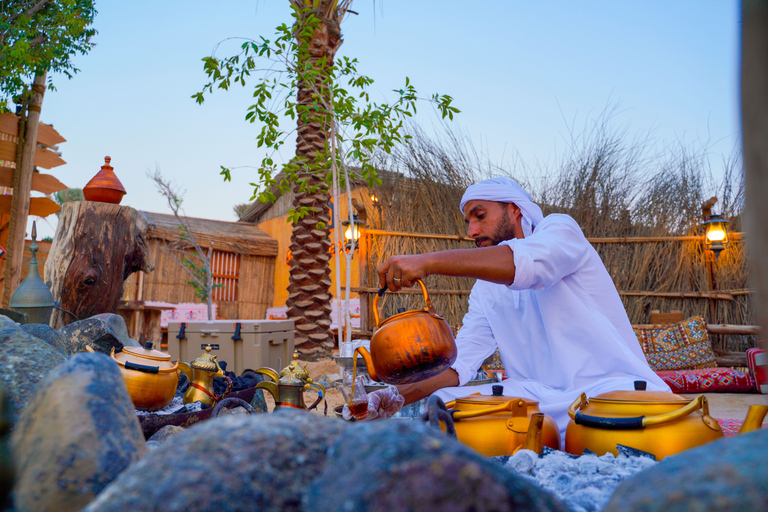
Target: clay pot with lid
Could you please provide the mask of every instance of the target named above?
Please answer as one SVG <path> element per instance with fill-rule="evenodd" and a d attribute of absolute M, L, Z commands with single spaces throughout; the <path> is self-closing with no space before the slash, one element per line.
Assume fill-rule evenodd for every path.
<path fill-rule="evenodd" d="M 179 371 L 178 362 L 172 362 L 169 354 L 152 349 L 152 342 L 146 342 L 143 347 L 125 347 L 117 354 L 113 346 L 110 355 L 111 359 L 117 363 L 123 376 L 130 396 L 136 408 L 148 411 L 155 411 L 163 408 L 173 400 L 178 385 Z M 86 349 L 90 352 L 96 352 L 88 345 Z"/>
<path fill-rule="evenodd" d="M 101 169 L 86 185 L 83 189 L 84 198 L 88 201 L 119 204 L 126 192 L 122 184 L 115 174 L 113 166 L 110 166 L 111 158 L 107 156 L 104 164 Z"/>
<path fill-rule="evenodd" d="M 371 379 L 395 385 L 418 382 L 439 374 L 451 366 L 456 359 L 457 349 L 452 331 L 445 319 L 436 313 L 425 286 L 421 280 L 417 280 L 422 290 L 426 305 L 425 309 L 400 312 L 383 321 L 379 320 L 378 301 L 387 288 L 380 289 L 374 300 L 373 309 L 377 329 L 371 337 L 370 352 L 363 347 L 359 347 L 355 352 L 360 354 L 365 361 L 368 372 Z"/>

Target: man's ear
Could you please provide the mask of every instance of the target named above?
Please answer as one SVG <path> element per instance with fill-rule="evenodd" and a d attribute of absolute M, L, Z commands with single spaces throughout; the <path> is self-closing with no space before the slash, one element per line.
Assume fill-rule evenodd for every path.
<path fill-rule="evenodd" d="M 507 212 L 510 218 L 513 222 L 517 220 L 522 217 L 522 212 L 520 208 L 514 203 L 506 203 Z"/>

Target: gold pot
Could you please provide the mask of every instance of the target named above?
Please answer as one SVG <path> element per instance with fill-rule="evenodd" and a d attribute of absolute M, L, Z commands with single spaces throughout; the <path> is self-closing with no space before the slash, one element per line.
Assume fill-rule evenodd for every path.
<path fill-rule="evenodd" d="M 306 363 L 303 368 L 298 361 L 298 352 L 294 351 L 292 362 L 278 374 L 274 369 L 263 367 L 255 372 L 267 376 L 271 381 L 264 380 L 256 385 L 256 389 L 266 389 L 272 396 L 275 402 L 274 411 L 286 407 L 302 409 L 307 409 L 303 396 L 304 391 L 313 390 L 321 397 L 325 397 L 325 389 L 321 384 L 313 382 L 306 370 Z"/>
<path fill-rule="evenodd" d="M 621 444 L 653 454 L 658 461 L 667 456 L 722 438 L 723 433 L 717 420 L 710 416 L 706 397 L 701 395 L 691 400 L 672 393 L 638 390 L 634 391 L 613 391 L 589 398 L 583 393 L 569 408 L 570 421 L 566 429 L 565 451 L 580 456 L 586 448 L 600 456 L 608 452 L 618 455 L 616 445 Z"/>
<path fill-rule="evenodd" d="M 160 410 L 172 401 L 178 385 L 179 367 L 177 362 L 171 362 L 169 354 L 152 349 L 152 342 L 146 342 L 144 347 L 125 347 L 117 354 L 113 346 L 110 355 L 111 359 L 118 364 L 124 379 L 130 396 L 136 408 L 149 411 Z M 86 349 L 90 352 L 96 352 L 88 345 Z"/>
<path fill-rule="evenodd" d="M 544 445 L 554 449 L 560 449 L 559 428 L 552 417 L 541 412 L 536 401 L 526 398 L 503 396 L 503 386 L 493 386 L 493 395 L 482 395 L 476 394 L 454 400 L 446 404 L 452 418 L 457 439 L 485 456 L 511 455 L 521 448 L 530 449 L 540 453 Z"/>
<path fill-rule="evenodd" d="M 379 318 L 378 301 L 387 288 L 382 288 L 374 298 L 373 309 L 377 328 L 371 339 L 370 353 L 363 347 L 356 349 L 364 359 L 371 379 L 389 384 L 406 384 L 420 381 L 439 374 L 451 366 L 456 359 L 457 350 L 452 331 L 446 321 L 435 312 L 425 286 L 421 280 L 416 280 L 422 289 L 426 305 L 423 310 L 416 310 L 399 313 L 381 322 Z"/>

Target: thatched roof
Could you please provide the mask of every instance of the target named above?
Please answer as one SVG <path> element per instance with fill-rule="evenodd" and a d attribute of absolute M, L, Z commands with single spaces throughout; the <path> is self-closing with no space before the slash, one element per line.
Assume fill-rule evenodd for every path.
<path fill-rule="evenodd" d="M 243 222 L 231 222 L 189 217 L 184 217 L 188 222 L 194 236 L 201 248 L 207 249 L 212 241 L 216 250 L 259 256 L 276 256 L 278 251 L 277 241 L 251 223 Z M 180 233 L 180 224 L 174 215 L 145 212 L 140 212 L 147 222 L 147 238 L 152 239 L 159 239 L 174 243 L 181 242 Z"/>

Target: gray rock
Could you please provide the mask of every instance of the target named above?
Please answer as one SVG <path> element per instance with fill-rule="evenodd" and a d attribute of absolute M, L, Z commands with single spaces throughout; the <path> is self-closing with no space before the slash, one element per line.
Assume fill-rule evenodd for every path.
<path fill-rule="evenodd" d="M 329 451 L 328 462 L 320 475 L 308 488 L 302 499 L 304 510 L 387 512 L 394 511 L 427 510 L 431 512 L 536 511 L 570 511 L 548 492 L 512 473 L 501 469 L 497 463 L 488 460 L 466 446 L 419 421 L 391 420 L 385 421 L 353 423 L 349 426 L 343 437 L 337 438 Z"/>
<path fill-rule="evenodd" d="M 0 380 L 9 400 L 14 424 L 18 421 L 22 412 L 32 398 L 39 384 L 53 368 L 66 360 L 66 356 L 46 342 L 39 339 L 23 331 L 19 325 L 4 316 L 0 316 Z"/>
<path fill-rule="evenodd" d="M 177 434 L 186 430 L 185 428 L 179 426 L 171 425 L 166 425 L 159 430 L 154 434 L 147 440 L 147 446 L 150 450 L 156 448 L 161 444 L 166 441 L 170 438 Z"/>
<path fill-rule="evenodd" d="M 80 510 L 91 501 L 126 468 L 143 457 L 148 451 L 134 408 L 118 366 L 103 354 L 87 353 L 73 356 L 53 370 L 40 384 L 37 392 L 26 408 L 11 438 L 11 443 L 17 477 L 14 493 L 14 503 L 18 510 L 32 511 L 53 510 L 64 512 Z"/>
<path fill-rule="evenodd" d="M 97 317 L 102 315 L 97 316 L 69 324 L 60 329 L 61 334 L 65 337 L 64 346 L 65 354 L 70 355 L 86 351 L 86 346 L 90 345 L 98 352 L 109 354 L 113 347 L 117 352 L 126 346 L 140 346 L 137 342 L 126 337 L 121 338 L 122 333 L 113 331 L 110 327 L 107 320 Z M 118 315 L 108 315 L 113 317 Z"/>
<path fill-rule="evenodd" d="M 667 457 L 651 469 L 640 473 L 620 485 L 602 512 L 626 512 L 654 510 L 662 510 L 666 512 L 705 511 L 709 512 L 743 510 L 768 510 L 768 428 L 757 431 L 716 441 Z"/>
<path fill-rule="evenodd" d="M 143 459 L 125 471 L 86 508 L 87 512 L 101 512 L 139 510 L 146 512 L 207 511 L 225 512 L 251 510 L 288 512 L 301 510 L 300 494 L 319 473 L 326 462 L 328 445 L 347 427 L 343 422 L 296 410 L 282 410 L 273 414 L 239 415 L 224 416 L 196 424 L 171 438 L 153 450 Z"/>
<path fill-rule="evenodd" d="M 89 318 L 103 320 L 112 334 L 125 346 L 139 346 L 140 344 L 136 341 L 130 338 L 124 318 L 120 315 L 108 313 L 102 313 Z"/>
<path fill-rule="evenodd" d="M 58 331 L 45 324 L 24 324 L 20 326 L 23 331 L 37 338 L 47 342 L 47 343 L 63 353 L 65 353 L 65 342 L 66 338 Z"/>

